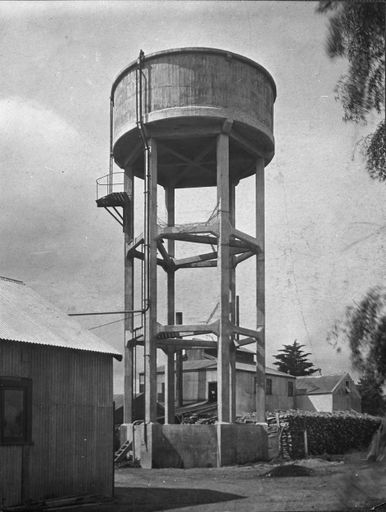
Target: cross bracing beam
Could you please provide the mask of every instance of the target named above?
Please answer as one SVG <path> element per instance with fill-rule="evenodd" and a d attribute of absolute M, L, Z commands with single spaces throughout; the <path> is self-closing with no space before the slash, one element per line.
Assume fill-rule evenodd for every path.
<path fill-rule="evenodd" d="M 134 239 L 129 243 L 127 245 L 127 256 L 129 256 L 133 250 L 134 250 L 140 245 L 144 243 L 144 237 L 142 232 L 141 234 Z"/>
<path fill-rule="evenodd" d="M 160 238 L 189 242 L 202 244 L 217 245 L 217 240 L 214 236 L 202 235 L 198 235 L 187 233 L 171 233 L 165 234 L 161 233 Z"/>
<path fill-rule="evenodd" d="M 246 328 L 239 326 L 233 325 L 232 327 L 233 333 L 238 334 L 239 334 L 254 338 L 259 341 L 262 332 L 263 330 L 263 326 L 258 327 L 257 330 Z"/>
<path fill-rule="evenodd" d="M 196 338 L 191 339 L 171 338 L 166 338 L 168 339 L 157 340 L 157 346 L 160 348 L 167 348 L 171 347 L 177 350 L 181 349 L 200 348 L 217 348 L 217 341 L 213 340 L 198 339 Z"/>
<path fill-rule="evenodd" d="M 233 130 L 232 129 L 229 133 L 231 139 L 238 143 L 244 149 L 253 157 L 260 157 L 262 156 L 261 152 L 256 146 L 252 144 L 242 136 L 238 133 L 237 133 Z"/>
<path fill-rule="evenodd" d="M 196 263 L 214 259 L 217 258 L 217 251 L 214 252 L 206 253 L 205 253 L 186 258 L 178 259 L 174 259 L 174 263 L 177 268 L 182 268 L 187 266 L 189 267 L 192 263 Z"/>
<path fill-rule="evenodd" d="M 211 333 L 218 334 L 218 323 L 217 321 L 210 324 L 192 324 L 170 325 L 159 325 L 157 329 L 157 338 L 161 338 L 165 339 L 168 338 L 172 338 L 182 336 L 187 336 L 199 334 L 207 334 Z"/>
<path fill-rule="evenodd" d="M 252 337 L 248 337 L 243 339 L 237 340 L 236 345 L 237 348 L 241 346 L 250 345 L 248 344 L 256 343 L 256 338 Z"/>
<path fill-rule="evenodd" d="M 180 268 L 204 268 L 217 267 L 217 260 L 211 260 L 209 261 L 201 261 L 185 265 L 181 267 L 177 267 Z"/>
<path fill-rule="evenodd" d="M 140 260 L 144 261 L 144 257 L 145 257 L 143 252 L 135 250 L 130 251 L 130 253 L 132 256 Z M 165 269 L 165 270 L 167 269 L 167 265 L 165 261 L 163 259 L 159 258 L 156 259 L 158 265 Z"/>
<path fill-rule="evenodd" d="M 158 240 L 157 243 L 157 247 L 165 263 L 169 269 L 170 269 L 175 266 L 175 263 L 164 246 L 162 240 Z"/>
<path fill-rule="evenodd" d="M 253 251 L 257 253 L 261 252 L 261 248 L 257 242 L 256 238 L 253 237 L 241 231 L 234 228 L 232 228 L 230 235 L 233 238 L 238 240 L 243 243 Z"/>
<path fill-rule="evenodd" d="M 201 164 L 203 158 L 209 154 L 213 147 L 213 142 L 211 141 L 208 145 L 204 147 L 202 151 L 193 159 L 194 164 Z M 177 175 L 177 180 L 175 181 L 175 185 L 178 186 L 178 185 L 186 176 L 187 175 L 193 171 L 191 170 L 195 168 L 193 164 L 188 164 L 188 166 L 182 172 Z"/>
<path fill-rule="evenodd" d="M 255 252 L 248 250 L 242 253 L 234 256 L 233 257 L 233 265 L 235 268 L 238 264 L 255 255 Z"/>
<path fill-rule="evenodd" d="M 159 147 L 163 149 L 174 156 L 175 156 L 192 167 L 200 170 L 206 172 L 210 172 L 210 170 L 193 159 L 191 159 L 180 153 L 164 143 L 159 142 Z"/>
<path fill-rule="evenodd" d="M 214 236 L 218 236 L 218 223 L 215 221 L 211 221 L 213 222 L 207 223 L 208 222 L 186 224 L 175 226 L 158 227 L 158 238 L 170 238 L 174 235 L 183 234 L 211 234 Z"/>

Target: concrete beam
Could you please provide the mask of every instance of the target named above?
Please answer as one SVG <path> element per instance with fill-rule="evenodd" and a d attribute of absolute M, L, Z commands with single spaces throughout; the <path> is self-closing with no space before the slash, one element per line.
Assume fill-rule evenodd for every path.
<path fill-rule="evenodd" d="M 174 240 L 167 240 L 167 252 L 164 247 L 161 240 L 158 240 L 158 247 L 165 260 L 168 264 L 167 275 L 167 315 L 168 323 L 174 323 L 175 319 L 175 266 L 173 260 L 175 253 L 175 244 Z M 175 375 L 174 352 L 173 347 L 166 349 L 167 357 L 167 362 L 165 366 L 165 424 L 171 424 L 175 422 Z M 165 188 L 165 199 L 166 205 L 168 226 L 174 226 L 175 222 L 175 190 L 171 187 Z M 166 254 L 161 251 L 163 249 Z"/>
<path fill-rule="evenodd" d="M 132 200 L 124 207 L 123 211 L 124 221 L 123 225 L 124 231 L 124 305 L 125 311 L 134 310 L 134 259 L 128 255 L 128 247 L 132 242 L 134 234 L 134 176 L 132 168 L 128 166 L 125 171 L 124 178 L 124 190 Z M 123 412 L 123 423 L 131 423 L 133 420 L 133 385 L 135 381 L 134 368 L 134 347 L 124 343 L 124 389 Z M 124 325 L 125 335 L 125 340 L 127 337 L 127 332 L 132 333 L 133 329 L 133 314 L 125 315 Z"/>
<path fill-rule="evenodd" d="M 218 252 L 218 276 L 220 289 L 219 310 L 219 322 L 217 367 L 218 397 L 218 419 L 220 423 L 226 422 L 230 422 L 231 418 L 230 413 L 230 395 L 229 391 L 230 383 L 229 369 L 230 361 L 230 331 L 229 327 L 230 307 L 230 249 L 229 240 L 230 236 L 229 193 L 230 188 L 229 177 L 229 136 L 225 134 L 220 134 L 217 138 L 217 185 L 218 209 L 219 229 Z"/>
<path fill-rule="evenodd" d="M 157 214 L 157 144 L 155 139 L 150 139 L 149 142 L 150 153 L 148 162 L 150 179 L 148 194 L 148 226 L 145 225 L 145 244 L 148 244 L 148 251 L 145 251 L 145 286 L 148 286 L 148 297 L 149 303 L 146 305 L 147 309 L 144 315 L 144 362 L 145 384 L 145 423 L 152 423 L 156 421 L 157 384 L 156 379 L 157 352 L 156 347 L 157 321 Z"/>
<path fill-rule="evenodd" d="M 263 158 L 258 158 L 256 162 L 256 239 L 261 251 L 256 256 L 256 317 L 257 325 L 260 327 L 259 340 L 256 344 L 256 413 L 258 421 L 265 422 L 265 264 L 264 260 L 265 242 L 265 208 L 264 203 L 265 199 L 264 180 L 264 162 Z"/>

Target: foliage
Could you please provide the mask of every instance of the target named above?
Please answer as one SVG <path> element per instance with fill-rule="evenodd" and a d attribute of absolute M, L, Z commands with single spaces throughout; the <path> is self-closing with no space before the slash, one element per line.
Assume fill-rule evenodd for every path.
<path fill-rule="evenodd" d="M 361 394 L 361 398 L 362 412 L 373 415 L 381 415 L 385 414 L 386 410 L 386 403 L 382 390 L 381 386 L 374 378 L 373 374 L 365 374 L 360 380 L 358 384 L 358 390 Z"/>
<path fill-rule="evenodd" d="M 313 363 L 307 360 L 307 358 L 311 353 L 303 353 L 303 349 L 304 345 L 298 344 L 296 339 L 292 345 L 284 345 L 284 348 L 280 350 L 281 354 L 274 355 L 274 358 L 278 360 L 272 364 L 277 366 L 279 371 L 296 376 L 300 376 L 311 375 L 319 370 L 313 367 Z"/>
<path fill-rule="evenodd" d="M 386 180 L 386 141 L 385 122 L 383 119 L 379 124 L 375 132 L 364 139 L 362 146 L 362 152 L 364 153 L 366 160 L 366 167 L 368 172 L 372 178 L 382 182 Z"/>
<path fill-rule="evenodd" d="M 299 411 L 288 411 L 279 415 L 279 420 L 283 429 L 281 442 L 285 452 L 292 458 L 300 458 L 304 456 L 304 431 L 307 431 L 308 452 L 312 455 L 331 454 L 342 454 L 350 450 L 367 448 L 380 423 L 380 419 L 369 415 L 343 411 L 330 413 Z"/>
<path fill-rule="evenodd" d="M 347 307 L 344 322 L 338 328 L 336 333 L 339 338 L 343 335 L 348 341 L 351 351 L 352 365 L 364 375 L 369 376 L 371 375 L 375 382 L 382 386 L 386 379 L 386 290 L 380 287 L 376 287 L 369 290 L 358 304 L 354 307 Z"/>
<path fill-rule="evenodd" d="M 336 87 L 337 97 L 344 108 L 344 121 L 365 122 L 368 114 L 372 111 L 379 113 L 384 112 L 385 92 L 385 13 L 386 7 L 383 2 L 332 1 L 320 0 L 318 9 L 320 13 L 330 13 L 329 22 L 329 30 L 326 47 L 327 53 L 330 58 L 342 57 L 347 59 L 349 63 L 348 72 L 340 78 Z M 364 140 L 363 148 L 366 158 L 366 167 L 371 177 L 380 181 L 386 181 L 385 148 L 385 123 L 381 120 L 376 131 Z"/>

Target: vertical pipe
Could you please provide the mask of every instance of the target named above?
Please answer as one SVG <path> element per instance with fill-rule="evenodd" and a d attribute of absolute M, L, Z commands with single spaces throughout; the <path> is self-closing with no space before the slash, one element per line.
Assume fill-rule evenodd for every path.
<path fill-rule="evenodd" d="M 148 147 L 149 147 L 145 180 L 146 184 L 145 189 L 146 217 L 145 221 L 144 248 L 144 257 L 145 261 L 144 268 L 145 294 L 144 301 L 146 305 L 144 316 L 144 362 L 145 384 L 145 423 L 151 423 L 156 421 L 156 395 L 157 389 L 156 360 L 157 356 L 156 345 L 157 296 L 157 242 L 156 238 L 157 234 L 157 145 L 155 139 L 150 139 Z"/>
<path fill-rule="evenodd" d="M 229 201 L 229 136 L 222 133 L 217 137 L 217 189 L 219 209 L 219 229 L 218 252 L 218 268 L 220 288 L 219 311 L 218 364 L 217 362 L 218 386 L 218 419 L 220 423 L 229 422 L 230 420 L 229 366 L 230 362 L 230 327 L 229 323 L 230 311 L 230 248 L 229 244 L 230 230 Z"/>
<path fill-rule="evenodd" d="M 183 407 L 183 367 L 182 350 L 177 350 L 176 353 L 176 403 L 177 407 Z M 179 325 L 183 324 L 183 316 L 182 312 L 176 312 L 176 324 Z"/>
<path fill-rule="evenodd" d="M 229 341 L 230 343 L 230 422 L 234 422 L 236 418 L 236 380 L 237 376 L 236 369 L 236 356 L 237 356 L 235 344 L 235 336 L 233 333 Z M 236 269 L 230 257 L 230 287 L 231 305 L 230 318 L 233 325 L 237 324 L 236 305 Z M 236 214 L 235 210 L 236 206 L 236 185 L 232 182 L 230 185 L 230 196 L 229 200 L 230 214 L 230 225 L 235 228 Z"/>
<path fill-rule="evenodd" d="M 265 222 L 264 199 L 265 195 L 264 188 L 264 162 L 263 158 L 258 158 L 256 164 L 256 239 L 261 250 L 256 257 L 256 312 L 257 328 L 262 327 L 260 337 L 257 341 L 256 346 L 256 413 L 258 421 L 265 422 Z"/>
<path fill-rule="evenodd" d="M 134 309 L 134 258 L 131 256 L 127 256 L 127 250 L 128 244 L 134 239 L 134 174 L 131 166 L 125 170 L 124 179 L 124 190 L 129 197 L 130 201 L 124 208 L 123 214 L 124 220 L 123 224 L 124 236 L 124 306 L 126 312 Z M 124 392 L 123 415 L 123 423 L 130 423 L 134 420 L 133 415 L 133 385 L 135 381 L 134 362 L 134 348 L 132 344 L 127 346 L 127 340 L 134 329 L 132 313 L 125 316 L 124 327 L 124 338 L 125 342 L 124 353 Z"/>
<path fill-rule="evenodd" d="M 110 97 L 110 133 L 109 154 L 109 171 L 108 190 L 108 194 L 112 193 L 113 191 L 113 109 L 114 105 L 113 101 L 113 97 Z"/>
<path fill-rule="evenodd" d="M 175 423 L 175 379 L 174 356 L 174 350 L 169 349 L 167 352 L 167 363 L 165 366 L 165 423 L 170 424 Z M 169 267 L 167 271 L 167 321 L 170 326 L 175 323 L 175 269 Z M 175 226 L 175 189 L 171 187 L 167 187 L 165 190 L 165 195 L 168 226 Z M 175 255 L 175 241 L 170 239 L 167 242 L 168 255 L 173 259 Z"/>

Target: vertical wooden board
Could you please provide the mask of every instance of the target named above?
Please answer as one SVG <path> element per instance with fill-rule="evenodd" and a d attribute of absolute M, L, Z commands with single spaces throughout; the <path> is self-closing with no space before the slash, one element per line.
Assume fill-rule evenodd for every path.
<path fill-rule="evenodd" d="M 19 504 L 21 501 L 21 489 L 22 481 L 21 483 L 22 469 L 22 447 L 18 446 L 0 446 L 0 504 L 7 506 Z"/>

